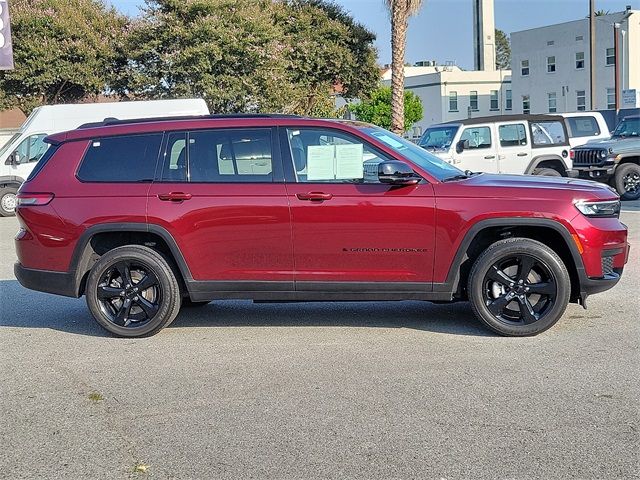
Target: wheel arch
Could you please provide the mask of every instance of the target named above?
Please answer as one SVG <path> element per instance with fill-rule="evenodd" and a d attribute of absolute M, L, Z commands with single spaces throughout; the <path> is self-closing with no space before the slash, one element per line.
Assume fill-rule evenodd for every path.
<path fill-rule="evenodd" d="M 621 159 L 618 163 L 618 167 L 620 165 L 631 163 L 638 165 L 640 165 L 640 157 L 636 154 L 631 154 L 633 155 L 623 156 Z"/>
<path fill-rule="evenodd" d="M 547 168 L 551 168 L 558 171 L 562 176 L 567 176 L 567 164 L 561 156 L 557 155 L 548 154 L 546 155 L 541 155 L 533 158 L 525 170 L 525 174 L 532 174 L 535 169 L 543 167 Z"/>
<path fill-rule="evenodd" d="M 12 175 L 7 175 L 9 176 L 0 176 L 0 187 L 6 187 L 4 186 L 14 185 L 18 187 L 23 184 L 25 180 L 21 177 Z"/>

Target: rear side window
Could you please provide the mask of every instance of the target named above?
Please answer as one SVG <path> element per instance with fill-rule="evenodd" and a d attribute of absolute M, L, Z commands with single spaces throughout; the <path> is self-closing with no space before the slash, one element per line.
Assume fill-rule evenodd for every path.
<path fill-rule="evenodd" d="M 531 122 L 532 144 L 536 147 L 558 145 L 563 145 L 567 142 L 563 125 L 560 121 L 541 121 L 539 122 Z"/>
<path fill-rule="evenodd" d="M 98 138 L 91 140 L 77 175 L 80 180 L 90 182 L 134 182 L 149 181 L 153 179 L 157 159 L 162 139 L 162 134 L 142 135 Z"/>
<path fill-rule="evenodd" d="M 517 146 L 522 146 L 527 144 L 525 129 L 524 124 L 510 124 L 506 125 L 501 125 L 498 127 L 500 144 L 502 147 Z"/>
<path fill-rule="evenodd" d="M 575 138 L 589 136 L 595 136 L 600 134 L 600 129 L 597 120 L 591 116 L 581 116 L 577 117 L 568 117 L 567 119 L 570 131 L 570 136 Z"/>

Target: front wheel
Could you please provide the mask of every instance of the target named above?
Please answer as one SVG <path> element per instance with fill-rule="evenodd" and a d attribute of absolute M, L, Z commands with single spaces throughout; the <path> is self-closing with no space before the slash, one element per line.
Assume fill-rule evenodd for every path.
<path fill-rule="evenodd" d="M 15 215 L 15 211 L 17 203 L 17 188 L 9 186 L 0 189 L 0 216 L 7 217 Z"/>
<path fill-rule="evenodd" d="M 614 177 L 615 187 L 622 200 L 636 200 L 640 198 L 640 166 L 632 163 L 628 163 L 617 166 Z"/>
<path fill-rule="evenodd" d="M 566 267 L 558 255 L 548 247 L 540 242 L 523 238 L 512 238 L 496 242 L 486 249 L 474 263 L 468 281 L 468 294 L 474 313 L 489 329 L 506 336 L 529 336 L 539 334 L 552 326 L 560 319 L 568 304 L 571 290 L 570 278 Z"/>
<path fill-rule="evenodd" d="M 533 174 L 533 175 L 546 176 L 552 176 L 561 177 L 562 175 L 560 172 L 555 169 L 551 168 L 544 167 L 542 168 L 538 168 L 534 169 Z"/>
<path fill-rule="evenodd" d="M 98 323 L 111 333 L 124 337 L 137 337 L 153 335 L 173 321 L 178 313 L 181 302 L 181 292 L 173 271 L 165 259 L 157 252 L 145 246 L 130 245 L 116 248 L 104 254 L 91 270 L 87 279 L 85 292 L 88 307 Z"/>

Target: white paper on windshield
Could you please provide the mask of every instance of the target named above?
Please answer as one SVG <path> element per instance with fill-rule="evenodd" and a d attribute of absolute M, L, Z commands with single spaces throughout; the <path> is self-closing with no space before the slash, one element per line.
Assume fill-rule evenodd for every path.
<path fill-rule="evenodd" d="M 334 159 L 335 148 L 332 144 L 327 146 L 309 146 L 307 153 L 307 181 L 316 180 L 332 180 L 335 178 Z"/>
<path fill-rule="evenodd" d="M 336 179 L 361 179 L 364 177 L 363 164 L 363 144 L 350 144 L 346 145 L 335 145 L 336 169 Z"/>

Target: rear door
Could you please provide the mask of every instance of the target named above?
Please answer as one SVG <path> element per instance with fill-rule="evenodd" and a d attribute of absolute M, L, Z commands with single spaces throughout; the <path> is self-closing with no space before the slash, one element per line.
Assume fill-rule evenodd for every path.
<path fill-rule="evenodd" d="M 496 123 L 497 134 L 498 160 L 499 173 L 524 174 L 531 160 L 531 148 L 525 121 L 517 121 L 515 122 L 500 122 Z"/>
<path fill-rule="evenodd" d="M 173 236 L 183 254 L 194 280 L 206 282 L 211 291 L 245 292 L 252 291 L 293 290 L 293 263 L 290 218 L 278 146 L 274 140 L 275 130 L 271 128 L 227 128 L 166 133 L 156 178 L 150 190 L 148 204 L 149 222 L 163 227 Z"/>
<path fill-rule="evenodd" d="M 498 167 L 497 154 L 492 123 L 482 125 L 473 125 L 463 126 L 460 137 L 454 146 L 454 153 L 455 165 L 462 170 L 470 170 L 474 172 L 481 172 L 498 173 Z M 457 143 L 465 142 L 465 148 L 460 152 L 456 152 Z"/>

